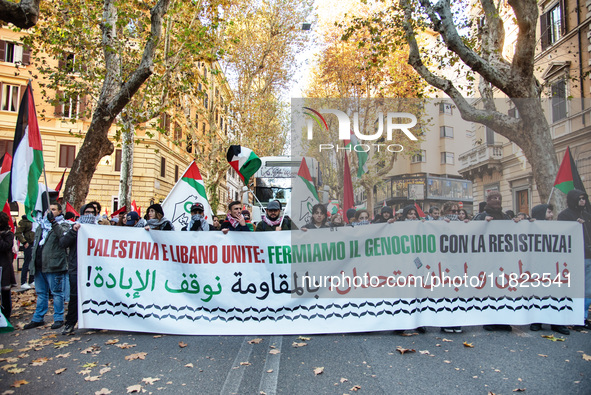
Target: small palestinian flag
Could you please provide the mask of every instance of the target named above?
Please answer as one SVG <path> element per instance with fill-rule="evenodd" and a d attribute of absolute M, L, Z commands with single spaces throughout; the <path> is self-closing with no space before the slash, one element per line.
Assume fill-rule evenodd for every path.
<path fill-rule="evenodd" d="M 1 163 L 0 174 L 0 206 L 3 206 L 8 200 L 10 188 L 10 174 L 12 163 L 12 158 L 9 153 L 5 153 L 2 157 Z"/>
<path fill-rule="evenodd" d="M 242 179 L 245 184 L 246 185 L 250 179 L 258 170 L 261 167 L 262 163 L 258 156 L 249 148 L 242 147 L 239 145 L 231 145 L 228 150 L 227 155 L 227 159 L 230 165 L 235 169 Z"/>
<path fill-rule="evenodd" d="M 568 147 L 566 151 L 559 169 L 553 186 L 566 194 L 570 191 L 574 189 L 585 191 L 584 186 L 577 169 L 576 165 Z"/>
<path fill-rule="evenodd" d="M 415 202 L 415 204 L 414 205 L 417 212 L 417 216 L 421 218 L 425 218 L 427 217 L 425 213 L 422 210 L 419 205 Z"/>

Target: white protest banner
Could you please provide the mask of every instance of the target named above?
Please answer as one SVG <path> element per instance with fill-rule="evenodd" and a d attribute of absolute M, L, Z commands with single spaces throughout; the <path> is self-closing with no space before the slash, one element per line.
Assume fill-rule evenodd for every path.
<path fill-rule="evenodd" d="M 175 334 L 216 335 L 331 333 L 406 329 L 424 326 L 549 323 L 558 324 L 581 324 L 583 320 L 583 246 L 581 226 L 574 222 L 498 222 L 446 223 L 442 221 L 418 221 L 321 230 L 269 232 L 175 232 L 83 225 L 78 236 L 78 295 L 80 327 Z"/>

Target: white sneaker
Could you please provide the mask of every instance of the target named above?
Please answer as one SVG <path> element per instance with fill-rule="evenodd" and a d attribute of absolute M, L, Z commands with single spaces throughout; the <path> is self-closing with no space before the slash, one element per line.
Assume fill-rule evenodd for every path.
<path fill-rule="evenodd" d="M 36 283 L 32 282 L 28 285 L 32 288 L 36 287 L 35 286 L 35 284 Z"/>
<path fill-rule="evenodd" d="M 29 283 L 25 283 L 23 284 L 22 284 L 20 288 L 24 290 L 26 290 L 31 289 L 31 285 L 27 284 Z"/>

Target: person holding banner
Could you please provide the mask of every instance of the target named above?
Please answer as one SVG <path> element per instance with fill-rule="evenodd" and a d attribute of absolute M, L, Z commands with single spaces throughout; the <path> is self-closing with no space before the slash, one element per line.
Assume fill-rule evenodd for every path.
<path fill-rule="evenodd" d="M 510 220 L 510 217 L 502 211 L 502 196 L 500 192 L 496 191 L 492 191 L 488 193 L 486 205 L 481 213 L 480 213 L 472 220 L 479 221 L 504 220 Z M 484 325 L 483 328 L 488 331 L 512 331 L 512 327 L 510 325 L 502 324 L 497 324 L 493 325 Z"/>
<path fill-rule="evenodd" d="M 585 302 L 584 306 L 585 310 L 585 321 L 584 328 L 591 329 L 591 321 L 589 318 L 589 309 L 591 305 L 591 215 L 586 209 L 589 197 L 584 191 L 573 189 L 567 193 L 567 208 L 559 213 L 558 218 L 559 221 L 576 221 L 582 224 L 583 228 L 584 248 L 585 282 Z"/>
<path fill-rule="evenodd" d="M 44 317 L 48 310 L 49 296 L 50 291 L 53 296 L 54 322 L 50 329 L 58 329 L 64 325 L 64 283 L 66 279 L 65 275 L 68 269 L 67 252 L 65 248 L 60 247 L 57 233 L 63 234 L 68 232 L 70 228 L 69 222 L 63 219 L 61 205 L 56 202 L 52 202 L 45 216 L 40 222 L 36 230 L 35 240 L 30 267 L 31 273 L 35 275 L 35 280 L 37 299 L 36 309 L 31 322 L 25 325 L 23 329 L 30 329 L 44 325 Z"/>
<path fill-rule="evenodd" d="M 221 229 L 224 234 L 226 234 L 230 231 L 250 231 L 242 214 L 242 203 L 239 201 L 232 201 L 228 206 L 229 211 L 227 215 L 226 219 L 221 225 Z M 268 204 L 271 205 L 272 201 Z"/>
<path fill-rule="evenodd" d="M 65 327 L 61 335 L 66 335 L 73 334 L 75 326 L 78 320 L 77 269 L 77 242 L 78 232 L 81 224 L 96 224 L 96 209 L 94 205 L 88 204 L 83 206 L 80 210 L 81 215 L 78 220 L 67 233 L 62 234 L 58 232 L 56 235 L 59 240 L 59 246 L 69 250 L 68 259 L 68 275 L 70 286 L 68 309 L 65 319 Z"/>
<path fill-rule="evenodd" d="M 314 205 L 312 209 L 312 221 L 301 228 L 302 231 L 306 231 L 310 229 L 328 228 L 327 221 L 327 211 L 326 207 L 322 204 L 318 203 L 319 204 Z"/>
<path fill-rule="evenodd" d="M 164 213 L 161 204 L 153 204 L 147 208 L 147 213 L 148 217 L 147 224 L 145 227 L 146 230 L 162 230 L 167 231 L 174 230 L 174 226 L 172 225 L 171 221 L 164 217 Z"/>
<path fill-rule="evenodd" d="M 16 284 L 16 280 L 13 265 L 13 259 L 14 255 L 12 250 L 14 242 L 14 235 L 9 225 L 9 216 L 4 212 L 0 212 L 0 249 L 1 285 L 1 311 L 6 320 L 10 319 L 12 307 L 11 296 L 11 287 Z"/>
<path fill-rule="evenodd" d="M 393 212 L 392 208 L 388 206 L 385 206 L 381 208 L 380 216 L 376 217 L 373 222 L 374 224 L 381 223 L 391 223 L 395 222 L 395 218 L 393 216 Z"/>
<path fill-rule="evenodd" d="M 183 231 L 209 231 L 209 225 L 206 221 L 204 217 L 204 207 L 202 203 L 196 203 L 192 205 L 190 210 L 191 214 L 191 218 L 189 224 L 181 229 Z"/>
<path fill-rule="evenodd" d="M 272 231 L 293 230 L 298 228 L 291 220 L 288 216 L 281 216 L 281 211 L 282 209 L 281 204 L 278 200 L 274 200 L 269 202 L 261 221 L 257 223 L 255 231 Z"/>

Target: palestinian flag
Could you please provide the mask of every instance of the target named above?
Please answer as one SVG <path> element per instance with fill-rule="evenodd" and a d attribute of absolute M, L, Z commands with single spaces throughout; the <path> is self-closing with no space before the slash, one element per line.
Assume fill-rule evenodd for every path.
<path fill-rule="evenodd" d="M 64 182 L 65 176 L 66 170 L 67 172 L 67 166 L 64 170 L 64 171 L 60 180 L 57 185 L 54 189 L 58 192 L 58 199 L 59 197 L 59 192 L 60 192 Z"/>
<path fill-rule="evenodd" d="M 358 161 L 357 177 L 360 178 L 364 174 L 368 172 L 368 167 L 367 162 L 369 157 L 368 152 L 362 151 L 364 150 L 358 151 L 354 148 L 359 145 L 359 141 L 354 133 L 351 133 L 350 140 L 344 140 L 345 147 L 351 146 L 351 149 L 355 151 L 357 155 Z"/>
<path fill-rule="evenodd" d="M 229 163 L 238 173 L 246 185 L 250 179 L 257 171 L 261 167 L 262 163 L 258 156 L 249 148 L 242 147 L 239 145 L 231 145 L 227 152 L 227 159 Z"/>
<path fill-rule="evenodd" d="M 10 174 L 12 162 L 12 157 L 9 153 L 5 153 L 2 158 L 1 162 L 0 175 L 0 206 L 3 206 L 8 200 L 10 192 Z"/>
<path fill-rule="evenodd" d="M 293 186 L 291 199 L 288 205 L 289 209 L 285 215 L 289 215 L 298 227 L 302 227 L 312 221 L 312 207 L 320 201 L 306 162 L 304 157 L 302 158 L 297 177 L 295 178 Z"/>
<path fill-rule="evenodd" d="M 29 82 L 20 104 L 13 146 L 13 164 L 11 174 L 11 198 L 8 200 L 24 203 L 26 215 L 33 221 L 31 214 L 35 209 L 38 194 L 38 181 L 44 166 L 41 137 L 37 121 L 36 113 L 31 83 Z"/>
<path fill-rule="evenodd" d="M 80 217 L 80 215 L 69 202 L 66 202 L 66 213 L 68 213 L 69 212 L 74 214 L 76 218 L 77 217 Z M 74 222 L 73 218 L 72 221 Z"/>
<path fill-rule="evenodd" d="M 425 218 L 427 217 L 426 215 L 417 203 L 416 204 L 416 201 L 414 205 L 417 212 L 417 216 L 421 218 Z"/>
<path fill-rule="evenodd" d="M 170 220 L 173 224 L 175 229 L 180 231 L 183 227 L 188 225 L 191 218 L 191 206 L 196 203 L 202 203 L 204 207 L 204 214 L 205 220 L 210 224 L 214 223 L 212 221 L 213 214 L 207 198 L 205 186 L 198 167 L 194 161 L 193 161 L 162 203 L 162 207 L 166 218 Z"/>
<path fill-rule="evenodd" d="M 570 191 L 574 189 L 585 191 L 584 186 L 579 174 L 574 160 L 570 152 L 570 148 L 568 146 L 561 164 L 554 183 L 554 187 L 566 194 Z"/>

